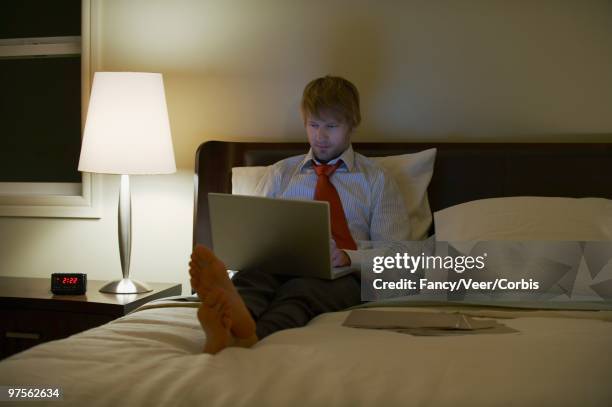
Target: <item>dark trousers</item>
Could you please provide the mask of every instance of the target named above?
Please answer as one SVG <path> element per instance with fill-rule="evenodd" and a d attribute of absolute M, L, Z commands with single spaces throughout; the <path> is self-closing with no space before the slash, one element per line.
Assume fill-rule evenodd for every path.
<path fill-rule="evenodd" d="M 361 303 L 361 293 L 359 280 L 354 274 L 332 280 L 274 275 L 265 272 L 254 270 L 245 270 L 238 273 L 231 279 L 256 322 L 256 332 L 259 340 L 279 330 L 304 326 L 313 318 L 321 313 L 338 311 Z"/>

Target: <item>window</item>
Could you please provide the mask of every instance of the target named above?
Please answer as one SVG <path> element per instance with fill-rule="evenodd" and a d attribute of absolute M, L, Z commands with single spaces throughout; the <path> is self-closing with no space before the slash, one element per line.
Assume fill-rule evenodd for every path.
<path fill-rule="evenodd" d="M 0 89 L 0 121 L 2 128 L 0 139 L 0 216 L 100 217 L 100 183 L 96 176 L 79 173 L 77 169 L 79 156 L 83 113 L 89 90 L 90 75 L 89 68 L 89 28 L 90 0 L 64 0 L 57 2 L 41 0 L 3 0 L 0 4 Z"/>

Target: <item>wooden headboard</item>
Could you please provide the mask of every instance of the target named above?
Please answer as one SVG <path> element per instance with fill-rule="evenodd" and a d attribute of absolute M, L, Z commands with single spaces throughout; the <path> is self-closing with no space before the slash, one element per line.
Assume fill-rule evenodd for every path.
<path fill-rule="evenodd" d="M 428 192 L 432 212 L 460 203 L 485 198 L 528 195 L 533 196 L 600 197 L 612 199 L 612 143 L 585 144 L 581 143 L 546 143 L 542 144 L 522 143 L 353 143 L 354 150 L 368 156 L 384 156 L 415 152 L 434 147 L 438 149 L 433 177 Z M 212 246 L 210 232 L 207 194 L 211 192 L 231 193 L 231 167 L 268 165 L 287 157 L 308 152 L 308 143 L 265 143 L 209 141 L 200 145 L 196 153 L 195 204 L 193 242 Z"/>

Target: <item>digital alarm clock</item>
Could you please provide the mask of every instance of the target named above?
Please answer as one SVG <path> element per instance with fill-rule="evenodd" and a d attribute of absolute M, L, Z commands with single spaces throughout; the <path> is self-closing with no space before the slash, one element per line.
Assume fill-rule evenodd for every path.
<path fill-rule="evenodd" d="M 52 293 L 60 295 L 80 295 L 86 293 L 87 276 L 83 273 L 53 273 L 51 276 L 51 289 Z"/>

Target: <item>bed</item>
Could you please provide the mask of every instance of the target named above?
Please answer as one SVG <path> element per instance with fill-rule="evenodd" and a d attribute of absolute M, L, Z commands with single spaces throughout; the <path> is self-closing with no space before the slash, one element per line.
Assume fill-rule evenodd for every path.
<path fill-rule="evenodd" d="M 369 310 L 382 311 L 392 308 L 401 312 L 457 312 L 474 317 L 494 318 L 516 332 L 496 335 L 421 336 L 382 330 L 350 328 L 342 325 L 350 310 L 319 315 L 305 327 L 278 332 L 262 340 L 253 349 L 229 348 L 214 356 L 200 353 L 205 337 L 196 319 L 197 303 L 185 298 L 170 298 L 151 303 L 118 320 L 62 340 L 46 343 L 0 362 L 0 385 L 22 385 L 60 386 L 63 391 L 63 405 L 266 406 L 299 406 L 440 405 L 610 405 L 612 401 L 612 359 L 609 349 L 612 338 L 612 308 L 606 299 L 584 305 L 510 306 L 463 302 L 424 303 L 419 301 L 368 304 Z M 437 157 L 426 197 L 433 213 L 465 203 L 479 200 L 525 196 L 595 198 L 607 209 L 612 198 L 612 144 L 486 144 L 354 143 L 355 150 L 371 156 L 390 156 L 437 148 Z M 211 246 L 207 201 L 207 192 L 232 192 L 232 167 L 264 166 L 288 156 L 305 152 L 304 143 L 247 143 L 211 141 L 201 145 L 196 155 L 195 208 L 193 242 Z M 441 233 L 441 228 L 432 224 L 427 234 Z"/>

